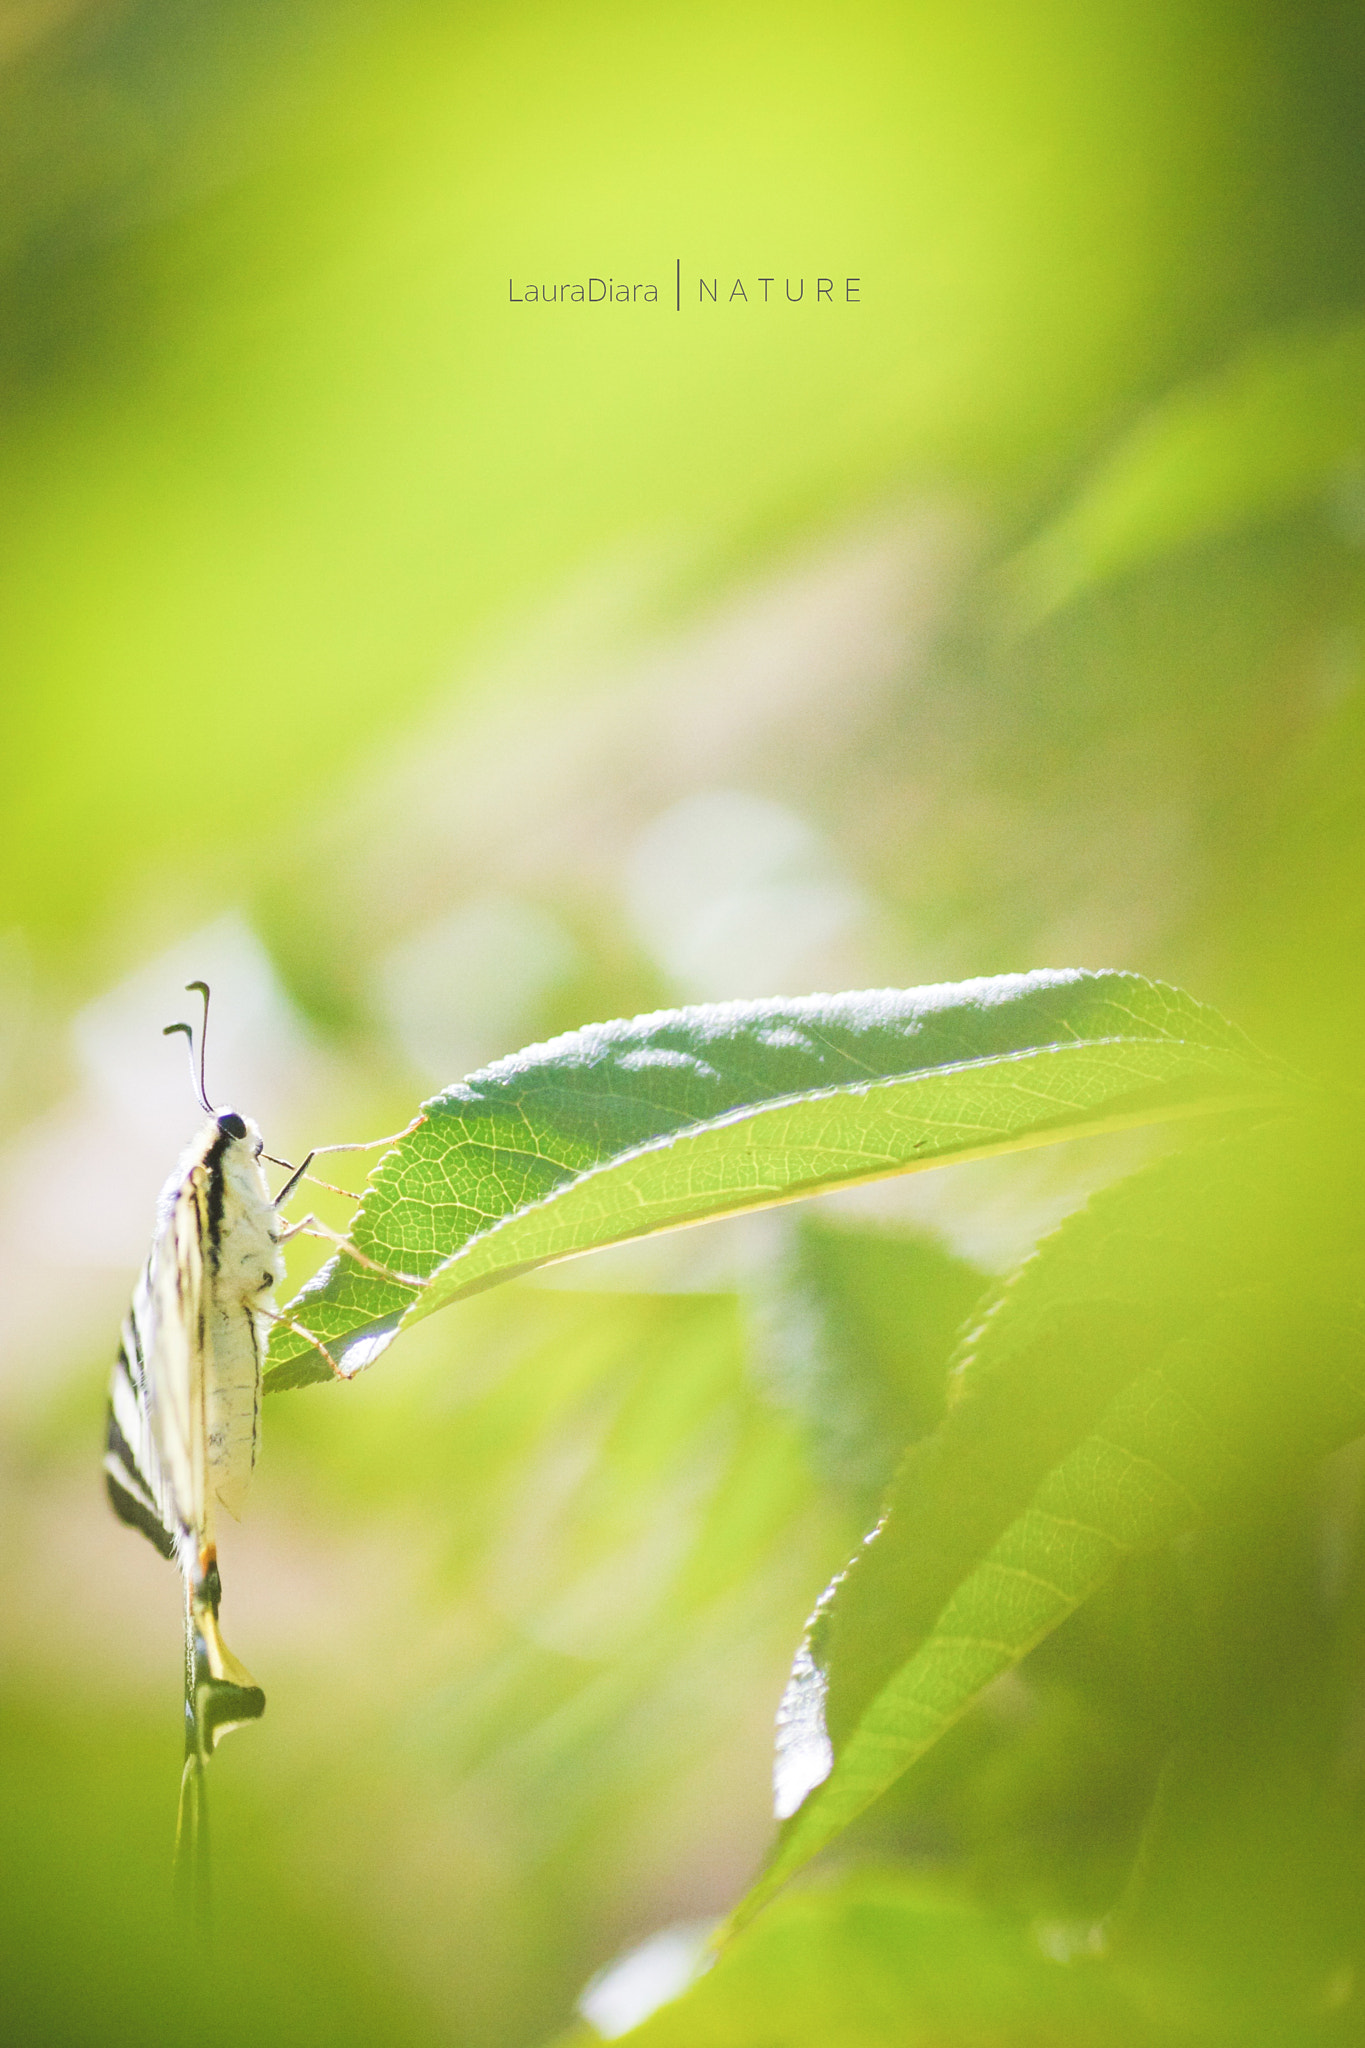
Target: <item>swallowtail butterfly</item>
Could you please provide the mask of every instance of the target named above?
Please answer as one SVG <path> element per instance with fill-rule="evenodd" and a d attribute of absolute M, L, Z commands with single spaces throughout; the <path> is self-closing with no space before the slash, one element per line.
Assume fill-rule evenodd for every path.
<path fill-rule="evenodd" d="M 264 1712 L 264 1693 L 223 1642 L 218 1621 L 221 1593 L 214 1529 L 218 1508 L 239 1515 L 252 1477 L 259 1447 L 262 1364 L 270 1322 L 279 1319 L 272 1292 L 283 1276 L 277 1216 L 310 1160 L 272 1197 L 262 1168 L 263 1142 L 256 1124 L 231 1108 L 213 1109 L 204 1087 L 204 1032 L 201 1028 L 196 1087 L 209 1121 L 185 1152 L 160 1195 L 151 1250 L 132 1297 L 112 1375 L 104 1466 L 108 1495 L 115 1512 L 179 1567 L 186 1587 L 187 1784 L 223 1732 Z M 192 1028 L 182 1024 L 166 1027 L 189 1037 L 194 1071 Z M 206 1028 L 209 991 L 204 983 L 191 983 L 203 995 Z"/>
<path fill-rule="evenodd" d="M 232 1108 L 213 1108 L 205 1089 L 205 1044 L 210 992 L 203 982 L 190 983 L 205 1005 L 196 1069 L 193 1028 L 180 1022 L 165 1029 L 187 1036 L 197 1097 L 209 1120 L 178 1162 L 159 1199 L 151 1250 L 134 1292 L 112 1373 L 104 1464 L 107 1493 L 118 1517 L 141 1531 L 184 1575 L 186 1624 L 185 1691 L 186 1743 L 177 1838 L 177 1865 L 193 1914 L 205 1911 L 207 1875 L 203 1768 L 223 1733 L 264 1713 L 265 1693 L 222 1640 L 218 1619 L 222 1593 L 213 1526 L 218 1508 L 238 1516 L 253 1474 L 259 1443 L 263 1361 L 271 1323 L 284 1321 L 317 1349 L 338 1379 L 347 1377 L 318 1338 L 274 1306 L 274 1289 L 283 1277 L 280 1244 L 302 1230 L 329 1240 L 358 1264 L 417 1292 L 423 1281 L 382 1267 L 310 1215 L 282 1229 L 278 1214 L 320 1152 L 375 1151 L 393 1144 L 403 1133 L 369 1143 L 328 1145 L 311 1152 L 296 1170 L 266 1154 L 257 1125 Z M 286 1168 L 290 1178 L 272 1197 L 261 1159 Z"/>

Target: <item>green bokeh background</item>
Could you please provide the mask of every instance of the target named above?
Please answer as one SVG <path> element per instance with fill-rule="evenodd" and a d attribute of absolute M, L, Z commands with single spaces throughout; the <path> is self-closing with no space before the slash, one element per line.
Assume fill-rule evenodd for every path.
<path fill-rule="evenodd" d="M 4 1200 L 18 1216 L 33 1195 L 34 1139 L 78 1096 L 70 1023 L 96 997 L 230 911 L 258 936 L 313 1052 L 289 1146 L 401 1123 L 433 1081 L 374 994 L 394 944 L 491 888 L 552 916 L 570 948 L 480 1058 L 576 1023 L 697 994 L 626 902 L 631 845 L 671 804 L 736 788 L 799 819 L 864 908 L 850 974 L 902 984 L 1047 965 L 1140 968 L 1221 1004 L 1264 1042 L 1323 1071 L 1355 1074 L 1362 987 L 1361 475 L 1365 456 L 1365 25 L 1349 5 L 657 5 L 6 0 L 0 8 L 0 1066 Z M 181 1957 L 161 1896 L 177 1746 L 175 1584 L 102 1516 L 93 1480 L 104 1364 L 131 1269 L 94 1272 L 89 1321 L 38 1353 L 4 1420 L 3 1971 L 24 2041 L 214 2039 L 532 2043 L 559 2028 L 590 1973 L 659 1926 L 723 1912 L 763 1847 L 770 1719 L 805 1612 L 867 1524 L 903 1436 L 930 1423 L 952 1327 L 980 1290 L 1000 1203 L 1039 1218 L 1094 1170 L 1088 1155 L 1048 1181 L 956 1176 L 947 1237 L 931 1215 L 793 1219 L 707 1282 L 634 1268 L 608 1291 L 514 1288 L 437 1320 L 365 1383 L 276 1400 L 229 1633 L 268 1688 L 271 1713 L 214 1766 L 223 1935 L 213 1972 Z M 816 619 L 827 681 L 812 693 L 780 620 L 864 554 L 915 582 L 873 655 Z M 652 279 L 655 306 L 512 306 L 509 279 Z M 728 693 L 706 686 L 709 636 L 737 618 L 753 652 Z M 805 277 L 800 305 L 723 302 L 731 278 Z M 58 1225 L 48 1264 L 6 1274 L 19 1296 L 89 1262 Z M 1259 407 L 1222 396 L 1245 359 L 1288 364 Z M 1206 516 L 1179 507 L 1220 461 L 1233 481 Z M 1271 484 L 1236 480 L 1276 435 L 1289 449 Z M 815 275 L 860 279 L 858 304 L 812 302 Z"/>

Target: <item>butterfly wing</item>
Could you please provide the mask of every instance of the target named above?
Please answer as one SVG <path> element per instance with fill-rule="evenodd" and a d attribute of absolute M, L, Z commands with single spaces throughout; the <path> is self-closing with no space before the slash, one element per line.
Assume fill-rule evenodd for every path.
<path fill-rule="evenodd" d="M 112 1506 L 122 1520 L 141 1531 L 168 1561 L 177 1556 L 174 1520 L 167 1513 L 165 1487 L 160 1462 L 151 1438 L 147 1400 L 145 1326 L 137 1314 L 136 1297 L 134 1307 L 124 1324 L 120 1349 L 112 1371 L 104 1463 L 106 1488 Z"/>
<path fill-rule="evenodd" d="M 135 1290 L 112 1374 L 105 1461 L 106 1488 L 117 1515 L 145 1534 L 162 1555 L 177 1562 L 186 1580 L 189 1599 L 192 1686 L 209 1686 L 195 1710 L 209 1747 L 226 1728 L 263 1712 L 264 1694 L 222 1641 L 217 1615 L 221 1592 L 211 1518 L 216 1476 L 211 1426 L 218 1373 L 215 1349 L 224 1319 L 220 1268 L 227 1197 L 223 1160 L 232 1136 L 215 1120 L 185 1156 L 161 1195 L 152 1249 Z M 257 1378 L 260 1364 L 254 1347 L 250 1358 Z M 264 1211 L 274 1214 L 263 1192 Z"/>
<path fill-rule="evenodd" d="M 201 1162 L 197 1159 L 163 1191 L 151 1253 L 136 1286 L 112 1374 L 105 1472 L 110 1501 L 121 1518 L 139 1528 L 163 1555 L 176 1560 L 191 1581 L 199 1576 L 199 1559 L 211 1535 L 205 1526 L 203 1428 L 203 1337 L 206 1313 L 200 1189 Z"/>

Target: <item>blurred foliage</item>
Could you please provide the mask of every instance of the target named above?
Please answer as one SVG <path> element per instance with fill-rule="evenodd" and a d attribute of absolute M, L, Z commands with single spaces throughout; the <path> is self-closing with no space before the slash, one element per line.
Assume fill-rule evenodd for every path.
<path fill-rule="evenodd" d="M 850 11 L 549 5 L 513 9 L 162 3 L 76 6 L 7 70 L 5 224 L 7 759 L 25 764 L 6 805 L 10 907 L 37 936 L 84 933 L 121 896 L 265 881 L 272 839 L 301 794 L 419 705 L 479 631 L 579 564 L 643 546 L 711 575 L 758 535 L 917 480 L 1016 495 L 1060 471 L 1118 414 L 1259 323 L 1351 302 L 1363 269 L 1351 174 L 1361 37 L 1353 12 L 1095 7 L 1062 0 L 1040 12 L 864 6 Z M 506 273 L 667 273 L 675 257 L 715 271 L 835 264 L 866 278 L 864 317 L 817 325 L 511 319 Z"/>
<path fill-rule="evenodd" d="M 1049 1958 L 1021 1927 L 925 1880 L 873 1868 L 777 1905 L 746 1945 L 724 1957 L 683 2006 L 665 2009 L 630 2036 L 645 2048 L 741 2047 L 759 2041 L 869 2048 L 895 2038 L 910 2048 L 954 2048 L 986 2041 L 1062 2041 L 1125 2048 L 1146 2038 L 1141 2015 L 1117 1988 L 1081 1961 Z"/>
<path fill-rule="evenodd" d="M 1339 519 L 1348 535 L 1360 513 L 1354 452 L 1365 429 L 1365 337 L 1358 319 L 1319 331 L 1297 331 L 1262 339 L 1238 362 L 1154 410 L 1109 458 L 1102 472 L 1056 524 L 1032 542 L 1016 568 L 1024 610 L 1038 614 L 1057 609 L 1089 584 L 1122 575 L 1183 547 L 1271 522 L 1303 507 L 1339 499 Z"/>
<path fill-rule="evenodd" d="M 226 1549 L 231 1632 L 270 1692 L 268 1720 L 215 1763 L 219 1960 L 194 1966 L 161 1912 L 177 1756 L 174 1575 L 106 1519 L 92 1482 L 104 1365 L 134 1266 L 112 1221 L 143 1229 L 154 1189 L 101 1176 L 137 1146 L 139 1104 L 97 1093 L 88 1001 L 232 910 L 262 935 L 312 1061 L 306 1104 L 274 1112 L 283 1145 L 397 1128 L 436 1085 L 413 988 L 465 989 L 509 963 L 505 1005 L 449 1033 L 474 1064 L 549 1033 L 673 1000 L 1118 965 L 1188 986 L 1328 1089 L 1325 1123 L 1269 1205 L 1320 1177 L 1264 1262 L 1275 1307 L 1276 1369 L 1247 1336 L 1247 1413 L 1263 1417 L 1325 1358 L 1323 1252 L 1360 1222 L 1349 1153 L 1365 997 L 1365 747 L 1359 336 L 1365 297 L 1365 29 L 1352 6 L 656 6 L 276 0 L 12 0 L 0 9 L 0 503 L 4 893 L 0 903 L 0 1239 L 9 1280 L 0 1374 L 1 2002 L 17 2040 L 457 2041 L 515 2048 L 559 2033 L 580 1986 L 631 1943 L 726 1912 L 764 1852 L 772 1717 L 805 1615 L 865 1532 L 903 1445 L 937 1429 L 956 1323 L 1002 1270 L 1126 1155 L 1060 1154 L 1056 1181 L 949 1166 L 921 1206 L 786 1213 L 770 1235 L 683 1233 L 661 1264 L 598 1269 L 599 1292 L 508 1286 L 406 1334 L 381 1373 L 270 1404 L 252 1520 Z M 680 2039 L 1301 2042 L 1355 2039 L 1361 1978 L 1362 1482 L 1358 1450 L 1303 1443 L 1231 1511 L 1126 1562 L 845 1833 L 836 1867 L 780 1898 L 651 2032 Z M 671 276 L 676 257 L 696 271 L 859 274 L 858 317 L 581 319 L 506 305 L 507 274 Z M 693 902 L 689 985 L 638 852 L 659 817 L 717 790 L 799 823 L 801 852 L 748 866 L 707 813 L 722 876 Z M 838 944 L 771 949 L 820 913 Z M 734 964 L 777 959 L 771 986 L 739 987 Z"/>
<path fill-rule="evenodd" d="M 788 1695 L 797 1770 L 814 1701 L 833 1746 L 833 1764 L 795 1815 L 747 1911 L 844 1828 L 954 1724 L 970 1701 L 1105 1584 L 1128 1555 L 1149 1552 L 1229 1513 L 1245 1513 L 1299 1468 L 1350 1442 L 1361 1430 L 1357 1126 L 1351 1125 L 1344 1163 L 1284 1125 L 1170 1162 L 1107 1191 L 1054 1234 L 1010 1281 L 966 1339 L 954 1371 L 955 1398 L 936 1433 L 911 1447 L 894 1481 L 876 1539 L 857 1555 L 822 1603 Z M 1313 1161 L 1307 1172 L 1292 1162 L 1305 1149 Z"/>

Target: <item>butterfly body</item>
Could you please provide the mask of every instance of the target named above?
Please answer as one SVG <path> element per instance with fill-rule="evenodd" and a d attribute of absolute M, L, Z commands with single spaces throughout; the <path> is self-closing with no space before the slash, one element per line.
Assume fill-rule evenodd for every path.
<path fill-rule="evenodd" d="M 262 1367 L 275 1286 L 284 1275 L 276 1237 L 276 1209 L 259 1162 L 260 1135 L 248 1122 L 244 1139 L 229 1139 L 217 1157 L 212 1144 L 201 1169 L 197 1197 L 205 1217 L 205 1264 L 209 1268 L 204 1326 L 206 1491 L 235 1517 L 240 1514 L 258 1455 Z"/>

